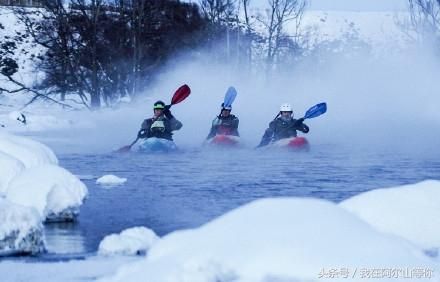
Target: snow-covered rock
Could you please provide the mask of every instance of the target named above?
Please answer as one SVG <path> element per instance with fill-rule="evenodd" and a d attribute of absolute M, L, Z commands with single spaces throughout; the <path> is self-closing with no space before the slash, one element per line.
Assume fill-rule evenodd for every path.
<path fill-rule="evenodd" d="M 0 197 L 0 256 L 15 254 L 29 253 L 34 254 L 40 253 L 45 251 L 43 232 L 43 228 L 40 217 L 37 211 L 31 208 L 23 207 L 12 203 Z"/>
<path fill-rule="evenodd" d="M 17 159 L 9 155 L 2 152 L 0 152 L 0 197 L 4 194 L 8 186 L 10 181 L 16 176 L 23 171 L 25 167 L 23 163 Z"/>
<path fill-rule="evenodd" d="M 127 180 L 127 178 L 121 178 L 117 176 L 113 175 L 109 174 L 111 175 L 105 175 L 97 179 L 96 182 L 97 184 L 106 185 L 116 185 L 125 183 Z"/>
<path fill-rule="evenodd" d="M 26 168 L 30 168 L 36 166 L 46 164 L 58 164 L 58 160 L 56 156 L 52 150 L 45 145 L 39 142 L 26 138 L 9 134 L 0 131 L 0 151 L 13 157 L 19 160 L 24 164 Z"/>
<path fill-rule="evenodd" d="M 378 189 L 363 193 L 353 197 L 340 203 L 342 207 L 358 216 L 380 231 L 392 234 L 398 235 L 418 245 L 425 249 L 440 248 L 440 207 L 439 203 L 440 195 L 440 181 L 430 180 L 414 184 L 385 189 Z"/>
<path fill-rule="evenodd" d="M 86 186 L 75 176 L 63 168 L 53 165 L 42 165 L 30 168 L 24 171 L 10 182 L 9 186 L 6 191 L 6 198 L 12 202 L 25 206 L 34 207 L 46 221 L 59 221 L 74 220 L 79 213 L 79 209 L 88 193 Z"/>
<path fill-rule="evenodd" d="M 150 248 L 159 238 L 152 230 L 144 227 L 134 227 L 123 231 L 119 234 L 112 234 L 106 237 L 100 242 L 99 247 L 98 254 L 103 255 L 134 255 L 145 254 Z"/>
<path fill-rule="evenodd" d="M 207 281 L 316 281 L 320 280 L 343 281 L 329 277 L 329 270 L 335 267 L 338 271 L 347 270 L 349 277 L 355 276 L 351 281 L 362 281 L 369 280 L 361 276 L 362 269 L 413 268 L 422 266 L 434 270 L 436 266 L 421 250 L 401 238 L 379 232 L 366 223 L 337 205 L 326 201 L 310 199 L 286 198 L 258 200 L 232 211 L 196 229 L 174 232 L 164 237 L 152 246 L 145 260 L 139 263 L 124 266 L 112 277 L 101 281 L 145 281 L 145 276 L 150 281 Z M 373 281 L 389 281 L 387 277 L 381 276 Z M 392 281 L 407 281 L 402 275 Z"/>

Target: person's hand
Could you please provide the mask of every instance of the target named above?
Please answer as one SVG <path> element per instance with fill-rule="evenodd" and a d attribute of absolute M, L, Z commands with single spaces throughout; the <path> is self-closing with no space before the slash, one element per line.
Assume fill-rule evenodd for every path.
<path fill-rule="evenodd" d="M 163 113 L 167 118 L 171 119 L 173 117 L 170 110 L 171 105 L 166 105 L 163 111 Z"/>
<path fill-rule="evenodd" d="M 304 122 L 305 119 L 303 118 L 298 119 L 296 122 L 299 126 L 300 125 Z"/>
<path fill-rule="evenodd" d="M 147 130 L 145 129 L 141 129 L 138 133 L 137 137 L 140 138 L 145 138 L 147 135 Z"/>

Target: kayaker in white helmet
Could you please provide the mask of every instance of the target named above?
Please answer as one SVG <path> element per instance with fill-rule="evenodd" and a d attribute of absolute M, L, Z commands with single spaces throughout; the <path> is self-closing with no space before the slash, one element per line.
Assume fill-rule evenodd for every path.
<path fill-rule="evenodd" d="M 270 123 L 264 134 L 258 147 L 261 147 L 267 145 L 271 142 L 286 138 L 297 137 L 297 130 L 305 133 L 309 133 L 309 127 L 303 123 L 304 118 L 296 119 L 293 118 L 293 112 L 292 107 L 289 103 L 285 103 L 280 106 L 280 111 L 276 118 L 272 121 Z"/>

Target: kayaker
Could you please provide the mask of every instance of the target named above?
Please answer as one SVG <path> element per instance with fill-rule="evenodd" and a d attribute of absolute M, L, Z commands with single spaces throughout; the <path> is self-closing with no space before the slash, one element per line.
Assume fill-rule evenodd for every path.
<path fill-rule="evenodd" d="M 293 118 L 293 113 L 291 105 L 287 103 L 285 103 L 280 106 L 280 112 L 278 116 L 269 124 L 269 128 L 266 130 L 258 147 L 261 147 L 267 145 L 271 142 L 286 138 L 297 137 L 297 130 L 307 133 L 309 132 L 309 127 L 303 123 L 304 118 L 296 119 Z"/>
<path fill-rule="evenodd" d="M 138 138 L 149 138 L 153 137 L 165 139 L 173 141 L 172 136 L 173 135 L 172 131 L 178 130 L 182 127 L 182 123 L 175 118 L 171 113 L 169 106 L 166 106 L 163 101 L 158 101 L 153 104 L 154 115 L 152 118 L 146 119 L 142 122 L 141 129 L 138 134 Z"/>
<path fill-rule="evenodd" d="M 235 115 L 231 114 L 232 106 L 225 106 L 222 103 L 221 107 L 222 107 L 220 115 L 219 115 L 213 120 L 211 129 L 206 139 L 210 139 L 217 135 L 226 135 L 239 136 L 238 127 L 239 123 L 239 119 Z"/>

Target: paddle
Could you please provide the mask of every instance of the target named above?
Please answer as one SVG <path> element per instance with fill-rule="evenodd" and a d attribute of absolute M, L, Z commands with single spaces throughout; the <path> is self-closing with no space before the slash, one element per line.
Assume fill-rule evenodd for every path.
<path fill-rule="evenodd" d="M 317 117 L 323 114 L 327 111 L 327 107 L 326 103 L 320 103 L 312 107 L 308 110 L 307 111 L 304 116 L 303 119 L 308 119 Z"/>
<path fill-rule="evenodd" d="M 223 105 L 223 107 L 231 107 L 237 95 L 237 92 L 235 88 L 231 86 L 231 88 L 230 86 L 225 94 Z"/>
<path fill-rule="evenodd" d="M 235 88 L 231 86 L 231 87 L 228 88 L 226 93 L 225 94 L 224 101 L 222 105 L 222 110 L 221 108 L 219 116 L 220 118 L 223 108 L 227 107 L 231 107 L 237 95 L 237 92 Z"/>
<path fill-rule="evenodd" d="M 171 104 L 165 107 L 171 108 L 171 106 L 179 103 L 186 99 L 190 94 L 191 90 L 188 85 L 184 84 L 176 90 L 171 100 Z M 141 138 L 138 135 L 137 138 L 129 145 L 124 146 L 117 150 L 117 152 L 126 152 L 130 151 L 131 147 Z"/>

